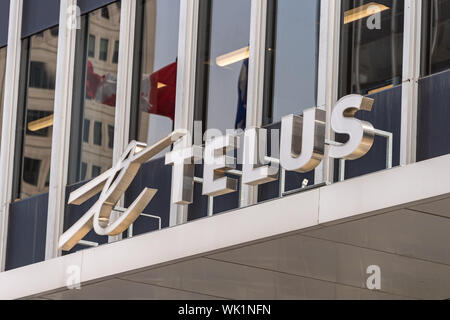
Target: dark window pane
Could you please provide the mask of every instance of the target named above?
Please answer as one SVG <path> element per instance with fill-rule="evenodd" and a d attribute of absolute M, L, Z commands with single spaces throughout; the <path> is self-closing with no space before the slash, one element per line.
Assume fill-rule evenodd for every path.
<path fill-rule="evenodd" d="M 95 43 L 96 39 L 94 35 L 89 35 L 88 46 L 88 56 L 91 57 L 95 57 L 95 48 L 96 44 Z"/>
<path fill-rule="evenodd" d="M 49 125 L 53 120 L 53 116 L 51 112 L 38 110 L 27 110 L 27 127 L 26 134 L 29 136 L 34 136 L 47 137 L 49 134 Z"/>
<path fill-rule="evenodd" d="M 101 16 L 106 19 L 109 19 L 109 11 L 108 7 L 105 7 L 101 9 Z"/>
<path fill-rule="evenodd" d="M 87 170 L 87 163 L 83 162 L 82 161 L 81 170 L 81 179 L 83 182 L 86 178 Z"/>
<path fill-rule="evenodd" d="M 33 159 L 25 157 L 24 159 L 23 174 L 23 181 L 34 186 L 38 186 L 39 173 L 41 164 L 41 160 L 35 159 Z"/>
<path fill-rule="evenodd" d="M 94 144 L 100 146 L 102 145 L 102 123 L 96 121 L 94 124 Z"/>
<path fill-rule="evenodd" d="M 101 167 L 93 165 L 92 168 L 92 178 L 94 178 L 100 175 L 101 173 Z"/>
<path fill-rule="evenodd" d="M 404 1 L 392 1 L 384 0 L 375 2 L 368 0 L 345 0 L 341 3 L 343 7 L 342 16 L 340 58 L 340 67 L 339 96 L 355 93 L 364 94 L 372 94 L 392 87 L 401 83 L 402 75 L 403 47 L 404 12 Z"/>
<path fill-rule="evenodd" d="M 423 37 L 422 46 L 423 50 L 422 65 L 422 76 L 424 76 L 444 71 L 450 68 L 450 0 L 434 0 L 432 1 L 423 1 Z"/>
<path fill-rule="evenodd" d="M 114 126 L 108 125 L 108 147 L 111 149 L 113 149 L 114 145 Z"/>
<path fill-rule="evenodd" d="M 83 134 L 83 142 L 89 143 L 90 129 L 90 121 L 89 119 L 85 119 L 84 121 Z"/>
<path fill-rule="evenodd" d="M 118 63 L 119 53 L 119 41 L 115 41 L 114 47 L 114 51 L 113 58 L 112 62 L 117 64 Z"/>
<path fill-rule="evenodd" d="M 46 63 L 41 61 L 30 61 L 30 75 L 29 86 L 32 88 L 53 89 L 55 85 L 55 76 L 54 71 L 50 71 Z"/>
<path fill-rule="evenodd" d="M 100 50 L 99 59 L 105 61 L 107 61 L 108 57 L 108 53 L 109 41 L 108 39 L 103 39 L 103 37 L 100 41 Z"/>

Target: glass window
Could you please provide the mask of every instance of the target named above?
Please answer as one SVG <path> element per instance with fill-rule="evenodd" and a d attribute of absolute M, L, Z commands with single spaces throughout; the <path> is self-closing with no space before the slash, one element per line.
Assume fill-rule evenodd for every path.
<path fill-rule="evenodd" d="M 102 144 L 108 126 L 114 126 L 115 118 L 117 71 L 118 65 L 106 57 L 112 56 L 107 53 L 109 44 L 119 40 L 120 28 L 120 7 L 115 2 L 107 6 L 109 13 L 109 19 L 104 19 L 101 15 L 101 8 L 81 17 L 81 29 L 77 31 L 77 42 L 75 60 L 75 66 L 81 66 L 79 72 L 74 72 L 74 86 L 71 137 L 71 147 L 69 163 L 69 184 L 73 184 L 83 180 L 88 180 L 94 177 L 93 173 L 100 174 L 112 166 L 113 151 L 106 142 Z M 89 53 L 91 38 L 100 39 L 100 54 L 92 56 Z M 84 172 L 82 163 L 88 164 L 90 168 L 97 167 L 99 171 L 89 169 L 83 178 Z M 89 128 L 92 123 L 92 129 Z"/>
<path fill-rule="evenodd" d="M 23 181 L 33 186 L 37 186 L 38 184 L 40 167 L 41 163 L 41 160 L 28 158 L 29 157 L 24 157 Z"/>
<path fill-rule="evenodd" d="M 50 169 L 53 127 L 54 93 L 58 42 L 58 30 L 56 26 L 52 30 L 47 30 L 38 35 L 23 40 L 28 50 L 24 50 L 23 54 L 27 56 L 28 72 L 21 75 L 21 82 L 28 79 L 24 95 L 20 95 L 26 98 L 19 105 L 23 103 L 24 108 L 18 117 L 19 121 L 23 120 L 23 125 L 19 124 L 17 138 L 23 149 L 18 153 L 23 161 L 16 163 L 16 177 L 20 177 L 19 181 L 15 178 L 17 197 L 22 199 L 48 191 L 47 177 Z"/>
<path fill-rule="evenodd" d="M 87 163 L 83 162 L 82 161 L 81 170 L 81 179 L 82 181 L 86 179 L 87 169 Z"/>
<path fill-rule="evenodd" d="M 136 62 L 139 71 L 139 75 L 133 87 L 135 92 L 132 106 L 130 139 L 135 139 L 150 145 L 164 137 L 173 131 L 173 123 L 175 112 L 175 105 L 177 73 L 178 39 L 180 0 L 140 0 L 138 12 L 139 21 L 136 32 L 141 35 L 141 41 L 136 44 L 136 52 L 140 52 Z M 159 155 L 164 155 L 167 149 Z"/>
<path fill-rule="evenodd" d="M 382 0 L 378 1 L 354 0 L 342 0 L 340 52 L 339 97 L 351 94 L 358 94 L 365 95 L 374 100 L 371 112 L 360 111 L 355 114 L 356 118 L 371 123 L 376 129 L 387 132 L 392 133 L 392 166 L 398 166 L 400 162 L 400 138 L 401 120 L 403 43 L 404 17 L 405 0 Z M 359 159 L 351 161 L 346 161 L 344 165 L 339 161 L 335 159 L 334 172 L 334 177 L 336 181 L 341 178 L 348 179 L 387 169 L 388 150 L 388 139 L 380 135 L 376 135 L 372 146 L 365 156 Z M 344 144 L 348 139 L 348 135 L 336 133 L 335 140 Z"/>
<path fill-rule="evenodd" d="M 2 47 L 4 48 L 0 48 L 0 131 L 1 133 L 2 125 L 3 110 L 4 96 L 5 77 L 6 73 L 6 65 L 7 47 Z M 0 138 L 0 142 L 1 144 L 1 140 Z"/>
<path fill-rule="evenodd" d="M 99 166 L 93 165 L 92 168 L 92 177 L 96 177 L 100 175 L 101 171 L 101 168 Z"/>
<path fill-rule="evenodd" d="M 422 76 L 424 76 L 444 71 L 450 68 L 450 0 L 435 0 L 431 1 L 423 1 L 423 37 L 422 46 L 423 50 L 422 63 Z"/>
<path fill-rule="evenodd" d="M 94 145 L 101 146 L 102 144 L 102 123 L 97 121 L 95 121 L 94 124 Z"/>
<path fill-rule="evenodd" d="M 302 111 L 316 105 L 316 85 L 319 27 L 320 0 L 309 0 L 305 1 L 291 0 L 268 0 L 267 32 L 266 41 L 266 67 L 264 124 L 280 122 L 283 116 L 291 114 L 302 114 Z"/>
<path fill-rule="evenodd" d="M 417 149 L 417 160 L 421 161 L 449 154 L 450 152 L 450 139 L 442 138 L 450 136 L 450 127 L 448 124 L 450 117 L 448 103 L 450 96 L 450 0 L 423 1 L 422 46 L 421 77 L 418 82 Z"/>
<path fill-rule="evenodd" d="M 198 66 L 196 104 L 196 111 L 195 120 L 203 120 L 205 129 L 218 129 L 225 134 L 226 130 L 245 127 L 246 119 L 248 71 L 251 0 L 201 0 L 199 19 Z"/>
<path fill-rule="evenodd" d="M 90 120 L 86 119 L 85 118 L 84 123 L 83 138 L 83 142 L 89 143 L 90 127 Z"/>
<path fill-rule="evenodd" d="M 96 39 L 94 35 L 89 35 L 88 52 L 88 56 L 91 57 L 95 57 L 95 49 L 96 45 L 95 43 Z"/>
<path fill-rule="evenodd" d="M 109 41 L 110 40 L 102 38 L 100 41 L 100 48 L 99 59 L 103 61 L 107 61 L 108 57 Z"/>
<path fill-rule="evenodd" d="M 114 145 L 114 126 L 110 125 L 108 125 L 108 148 L 113 149 Z"/>
<path fill-rule="evenodd" d="M 116 40 L 114 44 L 114 49 L 113 58 L 112 62 L 117 64 L 118 63 L 119 53 L 119 41 Z"/>
<path fill-rule="evenodd" d="M 403 43 L 404 15 L 404 0 L 383 0 L 375 2 L 368 0 L 343 0 L 342 5 L 342 21 L 340 55 L 340 67 L 339 96 L 355 93 L 364 94 L 372 94 L 392 87 L 401 83 L 402 75 Z"/>
<path fill-rule="evenodd" d="M 108 19 L 109 19 L 109 12 L 108 7 L 105 7 L 101 9 L 101 14 L 103 18 Z"/>

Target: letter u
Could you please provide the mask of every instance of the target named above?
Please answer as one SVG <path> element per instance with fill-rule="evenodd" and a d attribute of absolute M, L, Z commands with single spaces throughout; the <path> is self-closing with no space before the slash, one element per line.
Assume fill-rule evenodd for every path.
<path fill-rule="evenodd" d="M 326 111 L 315 108 L 311 108 L 304 111 L 303 117 L 295 115 L 290 115 L 283 117 L 281 129 L 280 158 L 281 166 L 288 171 L 294 171 L 304 173 L 314 170 L 323 160 L 325 147 L 325 133 Z"/>

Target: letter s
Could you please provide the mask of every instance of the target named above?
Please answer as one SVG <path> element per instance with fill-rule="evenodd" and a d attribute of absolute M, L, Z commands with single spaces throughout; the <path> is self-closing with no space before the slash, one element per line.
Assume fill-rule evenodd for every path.
<path fill-rule="evenodd" d="M 374 100 L 360 95 L 349 95 L 339 100 L 335 106 L 331 118 L 331 128 L 337 133 L 349 135 L 349 140 L 342 146 L 330 146 L 329 156 L 332 158 L 343 158 L 347 160 L 355 160 L 360 158 L 369 152 L 374 143 L 375 131 L 373 125 L 368 122 L 359 120 L 354 118 L 355 113 L 360 110 L 371 111 Z"/>

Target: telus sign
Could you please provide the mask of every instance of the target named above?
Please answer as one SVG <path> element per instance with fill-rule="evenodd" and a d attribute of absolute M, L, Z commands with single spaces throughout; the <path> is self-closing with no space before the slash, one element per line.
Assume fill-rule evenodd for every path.
<path fill-rule="evenodd" d="M 60 237 L 59 248 L 66 251 L 71 250 L 93 227 L 97 234 L 115 236 L 124 232 L 133 224 L 155 195 L 158 190 L 145 188 L 126 211 L 117 219 L 111 222 L 110 217 L 116 205 L 130 185 L 142 165 L 168 147 L 184 138 L 189 140 L 187 131 L 178 130 L 151 146 L 134 141 L 129 145 L 120 159 L 112 168 L 70 194 L 69 204 L 79 205 L 101 192 L 99 199 L 77 222 Z M 188 148 L 177 149 L 166 154 L 166 164 L 173 166 L 172 198 L 173 204 L 186 205 L 193 203 L 194 177 L 195 164 L 202 159 L 204 164 L 203 181 L 203 195 L 215 197 L 238 191 L 238 181 L 225 174 L 231 170 L 235 170 L 237 161 L 235 157 L 229 155 L 229 151 L 237 149 L 239 145 L 239 138 L 235 135 L 228 134 L 207 140 L 204 149 L 200 146 L 192 146 Z M 323 160 L 325 149 L 326 112 L 317 108 L 312 108 L 305 111 L 303 116 L 291 115 L 282 118 L 280 146 L 280 165 L 287 171 L 293 171 L 304 173 L 314 170 Z M 355 118 L 355 113 L 360 110 L 371 111 L 374 100 L 358 95 L 350 95 L 339 100 L 333 109 L 331 117 L 331 127 L 334 132 L 350 136 L 344 145 L 331 145 L 329 149 L 329 157 L 338 159 L 355 160 L 364 156 L 371 148 L 374 142 L 375 130 L 372 124 Z M 264 184 L 278 179 L 279 165 L 265 161 L 267 148 L 267 130 L 260 128 L 245 129 L 242 174 L 242 183 L 253 186 Z"/>

